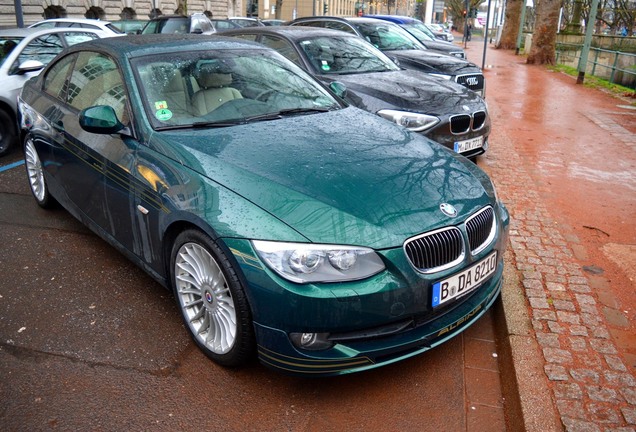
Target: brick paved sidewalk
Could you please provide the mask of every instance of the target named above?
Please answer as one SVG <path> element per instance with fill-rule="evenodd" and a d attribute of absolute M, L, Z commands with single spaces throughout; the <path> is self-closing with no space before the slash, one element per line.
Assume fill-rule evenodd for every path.
<path fill-rule="evenodd" d="M 636 380 L 632 371 L 625 363 L 611 336 L 594 287 L 573 251 L 578 247 L 576 235 L 557 223 L 543 199 L 539 188 L 526 170 L 518 146 L 523 137 L 510 134 L 506 129 L 506 119 L 513 114 L 508 107 L 500 105 L 492 94 L 497 88 L 498 75 L 486 73 L 489 109 L 493 122 L 490 151 L 478 162 L 491 176 L 497 186 L 500 197 L 508 206 L 511 216 L 509 261 L 516 269 L 526 309 L 512 311 L 507 308 L 506 296 L 515 296 L 510 292 L 503 292 L 505 315 L 515 313 L 526 314 L 532 346 L 521 347 L 510 342 L 518 387 L 524 427 L 528 430 L 564 429 L 570 431 L 636 431 Z M 497 68 L 514 68 L 516 73 L 522 73 L 521 59 L 512 53 L 489 49 L 487 64 L 495 64 Z M 635 136 L 616 124 L 600 124 L 597 126 L 611 129 L 634 149 Z M 523 371 L 536 361 L 543 373 L 535 374 L 536 383 L 523 382 L 535 372 Z M 543 400 L 554 415 L 542 409 L 538 412 L 532 406 L 539 398 Z M 469 58 L 481 65 L 481 50 L 475 46 L 474 51 L 469 51 Z M 540 79 L 550 80 L 555 77 L 546 68 Z M 576 109 L 580 104 L 563 104 L 563 109 Z M 535 394 L 543 388 L 548 389 L 547 394 Z M 514 337 L 514 330 L 508 329 L 510 337 Z M 528 365 L 519 359 L 529 359 Z M 595 105 L 593 99 L 586 102 Z"/>

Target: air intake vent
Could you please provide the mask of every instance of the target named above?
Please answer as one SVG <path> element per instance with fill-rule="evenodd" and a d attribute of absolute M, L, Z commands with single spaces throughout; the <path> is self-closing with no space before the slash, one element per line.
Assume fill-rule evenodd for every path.
<path fill-rule="evenodd" d="M 461 231 L 454 227 L 449 227 L 441 230 L 426 234 L 407 240 L 404 246 L 407 256 L 415 268 L 425 273 L 433 272 L 448 268 L 456 264 L 462 260 L 464 256 L 464 251 Z"/>
<path fill-rule="evenodd" d="M 469 240 L 469 245 L 472 255 L 476 254 L 483 250 L 492 240 L 495 234 L 495 225 L 494 212 L 492 207 L 486 207 L 468 219 L 466 223 L 466 228 Z"/>

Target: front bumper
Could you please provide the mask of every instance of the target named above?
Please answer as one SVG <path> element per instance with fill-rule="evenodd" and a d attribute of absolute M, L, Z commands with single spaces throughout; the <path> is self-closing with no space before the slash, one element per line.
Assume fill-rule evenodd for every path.
<path fill-rule="evenodd" d="M 252 249 L 250 241 L 234 239 L 226 241 L 238 262 L 247 283 L 247 294 L 252 311 L 260 361 L 267 366 L 288 374 L 311 376 L 325 376 L 345 374 L 374 368 L 396 362 L 429 350 L 458 334 L 472 324 L 491 307 L 502 288 L 503 259 L 507 238 L 509 215 L 504 206 L 500 204 L 496 206 L 497 234 L 491 245 L 474 256 L 467 256 L 464 262 L 448 269 L 431 274 L 418 273 L 411 267 L 402 248 L 379 251 L 385 262 L 386 270 L 366 280 L 335 284 L 296 284 L 283 280 L 262 264 Z M 497 252 L 496 270 L 479 286 L 467 294 L 437 308 L 432 307 L 433 284 L 454 275 L 490 255 L 493 251 Z M 325 333 L 333 344 L 322 350 L 303 349 L 289 337 L 293 333 Z"/>
<path fill-rule="evenodd" d="M 439 345 L 460 333 L 478 320 L 492 305 L 501 291 L 503 280 L 500 270 L 488 285 L 480 289 L 453 311 L 429 323 L 393 336 L 360 342 L 342 343 L 325 352 L 301 352 L 289 342 L 289 338 L 285 332 L 256 324 L 259 360 L 265 365 L 288 374 L 308 376 L 332 376 L 364 371 L 403 360 L 418 355 Z"/>

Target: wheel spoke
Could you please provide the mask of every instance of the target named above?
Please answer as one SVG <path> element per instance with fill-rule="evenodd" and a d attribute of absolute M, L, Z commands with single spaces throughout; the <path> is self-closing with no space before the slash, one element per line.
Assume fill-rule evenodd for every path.
<path fill-rule="evenodd" d="M 225 277 L 214 257 L 201 245 L 194 243 L 185 243 L 178 252 L 175 267 L 175 280 L 177 292 L 183 313 L 192 332 L 199 341 L 215 354 L 225 354 L 234 346 L 237 334 L 237 323 L 235 305 Z M 213 298 L 205 298 L 211 294 Z"/>

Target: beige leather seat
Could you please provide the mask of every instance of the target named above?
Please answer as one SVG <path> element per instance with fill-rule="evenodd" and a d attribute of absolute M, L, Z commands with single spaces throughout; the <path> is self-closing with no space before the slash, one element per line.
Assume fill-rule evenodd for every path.
<path fill-rule="evenodd" d="M 192 103 L 194 114 L 199 116 L 204 115 L 214 110 L 226 102 L 236 99 L 242 99 L 241 93 L 236 89 L 228 86 L 232 83 L 232 75 L 229 73 L 208 73 L 202 72 L 198 78 L 198 83 L 201 89 L 195 93 L 192 99 Z"/>

